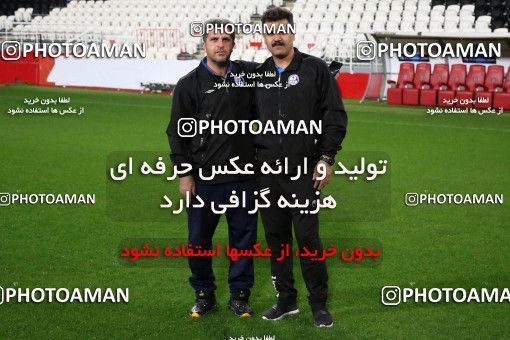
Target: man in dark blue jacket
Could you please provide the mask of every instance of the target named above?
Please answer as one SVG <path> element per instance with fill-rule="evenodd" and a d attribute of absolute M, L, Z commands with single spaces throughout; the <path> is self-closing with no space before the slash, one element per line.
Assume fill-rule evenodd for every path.
<path fill-rule="evenodd" d="M 196 194 L 204 201 L 205 206 L 201 208 L 187 208 L 188 222 L 188 241 L 193 246 L 199 246 L 203 249 L 211 249 L 213 236 L 221 215 L 213 212 L 210 207 L 212 201 L 216 205 L 228 203 L 233 191 L 246 193 L 247 207 L 228 208 L 225 214 L 228 225 L 230 246 L 243 250 L 252 248 L 256 241 L 257 215 L 247 213 L 254 208 L 256 184 L 254 176 L 240 175 L 217 175 L 211 180 L 204 180 L 199 175 L 199 169 L 204 177 L 210 177 L 214 166 L 229 165 L 229 160 L 235 157 L 239 157 L 237 164 L 242 167 L 247 163 L 253 163 L 255 150 L 252 136 L 237 134 L 233 135 L 207 132 L 197 133 L 196 130 L 202 121 L 217 122 L 232 120 L 251 120 L 252 93 L 248 88 L 224 86 L 245 81 L 231 75 L 251 72 L 255 65 L 251 63 L 233 61 L 229 59 L 234 47 L 235 34 L 226 34 L 228 21 L 218 19 L 207 22 L 204 27 L 212 29 L 204 31 L 203 42 L 207 56 L 203 58 L 199 66 L 179 80 L 173 94 L 172 115 L 167 130 L 172 162 L 181 170 L 184 163 L 193 165 L 191 172 L 180 176 L 179 181 L 180 194 L 184 195 L 191 194 L 193 198 L 191 204 L 196 203 Z M 188 257 L 192 276 L 188 279 L 196 294 L 196 302 L 189 313 L 193 317 L 200 317 L 216 306 L 214 277 L 211 257 Z M 243 257 L 230 263 L 228 282 L 231 294 L 229 305 L 236 315 L 248 318 L 253 313 L 248 303 L 250 292 L 254 282 L 253 258 Z"/>

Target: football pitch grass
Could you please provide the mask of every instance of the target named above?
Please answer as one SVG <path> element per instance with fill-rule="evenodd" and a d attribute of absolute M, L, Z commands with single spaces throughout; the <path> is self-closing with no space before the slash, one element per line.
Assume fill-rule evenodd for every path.
<path fill-rule="evenodd" d="M 405 193 L 499 193 L 510 199 L 510 120 L 507 112 L 501 115 L 427 115 L 424 107 L 394 106 L 373 102 L 360 104 L 353 100 L 344 100 L 349 119 L 348 133 L 337 160 L 342 160 L 342 152 L 382 151 L 389 155 L 391 172 L 391 212 L 380 220 L 345 222 L 341 216 L 321 222 L 322 238 L 370 238 L 379 240 L 383 248 L 383 260 L 378 267 L 351 268 L 329 265 L 329 308 L 335 320 L 334 328 L 314 327 L 299 266 L 294 260 L 294 271 L 301 313 L 277 322 L 261 321 L 261 313 L 276 301 L 268 266 L 257 262 L 251 300 L 255 315 L 248 319 L 237 319 L 226 307 L 228 299 L 227 267 L 215 266 L 219 309 L 201 319 L 191 319 L 187 313 L 195 297 L 187 281 L 190 272 L 187 267 L 133 268 L 119 264 L 119 242 L 128 239 L 186 238 L 185 218 L 146 222 L 119 222 L 108 217 L 106 205 L 106 161 L 110 152 L 127 150 L 167 150 L 166 126 L 170 115 L 171 96 L 121 92 L 13 85 L 0 88 L 0 192 L 45 193 L 96 193 L 96 205 L 13 205 L 0 208 L 0 286 L 28 288 L 41 287 L 130 287 L 129 303 L 80 304 L 76 303 L 5 303 L 0 306 L 0 338 L 121 338 L 222 339 L 273 336 L 277 339 L 404 338 L 504 338 L 510 335 L 510 307 L 508 303 L 408 303 L 392 307 L 381 304 L 381 287 L 389 285 L 408 287 L 510 288 L 510 210 L 506 201 L 501 205 L 421 205 L 408 208 L 404 203 Z M 8 107 L 24 106 L 23 99 L 70 97 L 72 106 L 85 108 L 84 115 L 7 115 Z M 224 240 L 227 236 L 226 223 L 223 217 L 215 235 Z M 342 192 L 342 184 L 331 183 L 330 192 Z M 263 240 L 263 228 L 259 221 L 258 237 Z M 168 183 L 170 190 L 177 192 L 176 183 Z"/>

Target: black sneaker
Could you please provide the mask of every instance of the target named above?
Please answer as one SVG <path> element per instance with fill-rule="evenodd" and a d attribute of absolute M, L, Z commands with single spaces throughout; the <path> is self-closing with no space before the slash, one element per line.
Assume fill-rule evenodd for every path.
<path fill-rule="evenodd" d="M 242 318 L 252 317 L 253 313 L 253 312 L 249 305 L 247 301 L 243 300 L 234 299 L 230 299 L 229 304 L 229 308 L 238 316 Z"/>
<path fill-rule="evenodd" d="M 191 308 L 190 313 L 191 317 L 198 318 L 210 311 L 212 309 L 216 307 L 216 300 L 214 294 L 207 293 L 203 291 L 196 291 L 196 301 L 195 305 Z"/>
<path fill-rule="evenodd" d="M 276 321 L 282 319 L 284 316 L 289 315 L 293 315 L 299 313 L 299 308 L 298 310 L 297 304 L 294 304 L 290 305 L 286 308 L 279 307 L 276 303 L 268 310 L 263 314 L 262 319 L 267 320 L 271 320 Z"/>
<path fill-rule="evenodd" d="M 325 309 L 320 309 L 313 312 L 313 316 L 315 323 L 316 327 L 332 327 L 333 325 L 333 320 L 331 314 Z"/>

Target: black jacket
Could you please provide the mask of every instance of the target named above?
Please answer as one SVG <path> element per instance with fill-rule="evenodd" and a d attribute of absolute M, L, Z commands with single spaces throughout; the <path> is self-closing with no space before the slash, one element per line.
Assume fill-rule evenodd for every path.
<path fill-rule="evenodd" d="M 193 118 L 197 121 L 202 120 L 216 121 L 237 120 L 248 120 L 253 119 L 252 104 L 252 89 L 245 87 L 215 88 L 214 83 L 235 83 L 235 79 L 229 73 L 225 79 L 212 74 L 201 64 L 179 80 L 173 93 L 172 112 L 170 122 L 167 128 L 167 133 L 171 151 L 170 156 L 173 163 L 179 168 L 182 163 L 192 163 L 194 179 L 200 181 L 197 169 L 202 168 L 204 173 L 209 175 L 212 165 L 229 165 L 229 159 L 240 155 L 239 165 L 253 163 L 255 153 L 253 136 L 238 134 L 234 135 L 206 133 L 202 135 L 198 134 L 193 137 L 181 137 L 178 133 L 178 121 L 182 118 Z M 252 72 L 257 64 L 239 61 L 232 61 L 232 74 Z M 205 183 L 221 183 L 237 181 L 245 178 L 235 175 L 225 175 L 223 176 L 216 176 L 214 180 Z"/>
<path fill-rule="evenodd" d="M 289 158 L 290 164 L 302 164 L 304 156 L 315 163 L 321 155 L 334 157 L 341 148 L 341 144 L 346 134 L 347 118 L 335 79 L 332 76 L 325 62 L 318 58 L 301 52 L 296 49 L 293 60 L 280 75 L 276 72 L 276 78 L 264 77 L 262 82 L 269 85 L 279 79 L 283 87 L 279 88 L 275 87 L 266 88 L 257 86 L 255 92 L 255 102 L 257 109 L 257 117 L 264 123 L 269 120 L 275 122 L 279 120 L 286 122 L 293 119 L 296 124 L 298 120 L 322 122 L 322 133 L 313 135 L 300 134 L 296 135 L 287 134 L 275 135 L 256 135 L 255 140 L 257 151 L 257 159 L 261 161 L 272 162 L 285 156 Z M 263 73 L 276 71 L 274 60 L 271 56 L 257 68 L 256 72 Z"/>

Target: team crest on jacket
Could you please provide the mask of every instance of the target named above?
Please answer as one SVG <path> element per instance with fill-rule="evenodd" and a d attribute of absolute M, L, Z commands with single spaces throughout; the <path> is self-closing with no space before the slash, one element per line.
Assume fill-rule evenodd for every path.
<path fill-rule="evenodd" d="M 241 76 L 234 76 L 234 81 L 236 85 L 240 87 L 241 86 L 245 85 L 245 82 L 243 77 Z"/>
<path fill-rule="evenodd" d="M 299 76 L 297 74 L 293 74 L 291 75 L 290 75 L 288 79 L 288 83 L 292 86 L 297 85 L 299 82 Z"/>

